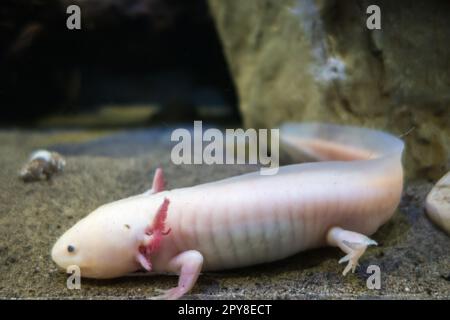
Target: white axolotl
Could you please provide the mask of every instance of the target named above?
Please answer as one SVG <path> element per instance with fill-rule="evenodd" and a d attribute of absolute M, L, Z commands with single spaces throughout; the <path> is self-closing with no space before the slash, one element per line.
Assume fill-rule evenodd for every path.
<path fill-rule="evenodd" d="M 60 237 L 52 249 L 52 258 L 63 270 L 72 265 L 79 265 L 82 276 L 92 278 L 110 278 L 122 276 L 143 269 L 152 272 L 166 272 L 179 274 L 178 286 L 163 293 L 158 298 L 177 299 L 192 289 L 201 271 L 213 271 L 265 263 L 285 258 L 304 250 L 328 245 L 340 247 L 346 254 L 338 263 L 348 262 L 343 274 L 354 271 L 367 246 L 377 244 L 367 236 L 372 234 L 393 215 L 400 201 L 403 185 L 402 152 L 405 144 L 399 139 L 383 132 L 361 128 L 321 124 L 285 124 L 280 131 L 282 146 L 295 157 L 301 152 L 324 162 L 296 164 L 281 167 L 276 175 L 266 176 L 256 172 L 196 186 L 163 191 L 164 180 L 161 168 L 156 171 L 152 189 L 142 194 L 104 205 L 81 220 Z"/>

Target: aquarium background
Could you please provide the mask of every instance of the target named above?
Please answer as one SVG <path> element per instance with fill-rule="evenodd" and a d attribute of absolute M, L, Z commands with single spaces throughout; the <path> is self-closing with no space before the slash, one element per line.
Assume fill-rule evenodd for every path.
<path fill-rule="evenodd" d="M 2 3 L 0 10 L 2 19 L 1 32 L 1 104 L 6 106 L 2 119 L 3 124 L 17 123 L 36 124 L 48 115 L 71 115 L 84 112 L 94 112 L 104 107 L 153 107 L 172 120 L 190 120 L 195 118 L 198 106 L 211 107 L 218 116 L 239 118 L 234 87 L 222 50 L 221 44 L 205 1 L 161 1 L 157 0 L 123 1 L 51 1 L 7 1 Z M 66 29 L 66 6 L 79 3 L 82 14 L 82 31 Z"/>
<path fill-rule="evenodd" d="M 450 298 L 450 238 L 426 218 L 423 208 L 424 199 L 434 183 L 450 169 L 450 5 L 448 1 L 289 0 L 3 0 L 0 4 L 0 282 L 0 298 L 145 298 L 153 294 L 153 288 L 168 288 L 176 284 L 176 277 L 131 277 L 105 281 L 83 280 L 82 290 L 66 290 L 66 275 L 60 273 L 50 259 L 50 247 L 61 233 L 99 205 L 142 192 L 150 187 L 153 170 L 161 165 L 165 170 L 168 188 L 182 187 L 215 180 L 255 170 L 253 166 L 174 165 L 170 160 L 170 133 L 177 127 L 192 128 L 193 120 L 202 120 L 205 126 L 221 128 L 274 128 L 287 121 L 316 121 L 376 128 L 398 135 L 407 143 L 403 160 L 406 178 L 404 195 L 397 214 L 374 236 L 381 246 L 368 250 L 355 276 L 342 278 L 337 261 L 342 253 L 332 248 L 309 251 L 272 264 L 202 276 L 190 297 L 195 299 L 260 298 L 308 299 L 363 298 Z M 60 152 L 67 160 L 66 171 L 49 181 L 25 183 L 18 178 L 18 172 L 32 151 L 42 148 Z M 377 261 L 383 271 L 381 290 L 368 290 L 366 269 L 370 261 Z M 81 6 L 82 30 L 68 30 L 66 8 L 72 4 Z M 374 4 L 381 8 L 381 29 L 368 30 L 366 8 Z"/>

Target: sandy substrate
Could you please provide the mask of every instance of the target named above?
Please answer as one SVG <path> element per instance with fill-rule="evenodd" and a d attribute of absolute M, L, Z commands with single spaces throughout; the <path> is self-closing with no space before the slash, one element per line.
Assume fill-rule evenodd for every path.
<path fill-rule="evenodd" d="M 240 166 L 174 166 L 170 160 L 169 128 L 125 132 L 69 131 L 38 132 L 32 131 L 0 131 L 0 298 L 145 298 L 156 294 L 155 288 L 169 288 L 176 285 L 177 278 L 172 276 L 127 277 L 101 281 L 82 279 L 81 290 L 68 290 L 66 286 L 67 275 L 58 270 L 50 257 L 51 246 L 62 233 L 79 219 L 100 205 L 118 199 L 142 192 L 150 187 L 153 170 L 159 166 L 164 167 L 169 188 L 187 186 L 239 174 L 254 169 Z M 432 187 L 431 183 L 416 181 L 407 184 L 400 208 L 391 221 L 382 227 L 373 237 L 381 245 L 369 249 L 362 259 L 356 273 L 343 277 L 341 273 L 344 267 L 336 262 L 344 254 L 333 247 L 304 252 L 279 262 L 220 273 L 209 273 L 201 276 L 194 290 L 185 298 L 194 299 L 262 298 L 303 299 L 343 298 L 384 299 L 450 298 L 450 238 L 432 224 L 423 213 L 423 202 L 426 194 Z M 66 171 L 49 182 L 25 183 L 18 179 L 17 173 L 31 151 L 37 148 L 48 148 L 64 154 L 68 163 Z M 381 272 L 381 290 L 373 290 L 366 288 L 367 268 L 370 264 L 379 265 Z"/>

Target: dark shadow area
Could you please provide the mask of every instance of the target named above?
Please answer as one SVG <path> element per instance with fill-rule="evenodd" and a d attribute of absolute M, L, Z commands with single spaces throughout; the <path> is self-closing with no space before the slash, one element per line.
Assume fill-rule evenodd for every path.
<path fill-rule="evenodd" d="M 202 117 L 199 108 L 206 109 L 206 114 L 238 120 L 235 91 L 215 28 L 205 0 L 108 0 L 78 1 L 52 0 L 46 1 L 8 0 L 0 2 L 0 99 L 2 124 L 33 124 L 36 120 L 49 115 L 70 115 L 94 111 L 105 106 L 121 107 L 137 106 L 154 107 L 158 113 L 155 121 L 187 120 Z M 68 30 L 66 26 L 66 7 L 71 4 L 78 4 L 81 8 L 82 30 Z"/>

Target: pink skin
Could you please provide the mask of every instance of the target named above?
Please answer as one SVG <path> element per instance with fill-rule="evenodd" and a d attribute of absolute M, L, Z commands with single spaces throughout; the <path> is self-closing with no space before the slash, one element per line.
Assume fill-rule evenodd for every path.
<path fill-rule="evenodd" d="M 152 298 L 155 299 L 166 299 L 171 300 L 178 299 L 191 290 L 194 286 L 202 269 L 203 260 L 203 256 L 197 251 L 193 250 L 188 250 L 176 256 L 168 262 L 167 270 L 171 272 L 179 274 L 179 279 L 177 287 L 167 290 L 157 290 L 162 292 L 162 294 Z"/>
<path fill-rule="evenodd" d="M 167 271 L 179 274 L 178 286 L 168 290 L 157 290 L 163 293 L 152 299 L 164 299 L 173 300 L 181 297 L 192 289 L 196 282 L 201 270 L 203 262 L 203 256 L 198 252 L 194 250 L 189 250 L 181 253 L 170 260 L 167 266 Z M 151 255 L 159 250 L 163 237 L 169 234 L 171 230 L 164 231 L 167 214 L 170 201 L 166 197 L 163 203 L 158 210 L 152 224 L 146 230 L 146 234 L 153 236 L 146 246 L 141 246 L 137 256 L 137 260 L 146 271 L 152 271 L 152 265 L 150 260 Z M 163 191 L 165 182 L 162 169 L 158 168 L 155 172 L 152 189 L 155 193 Z"/>
<path fill-rule="evenodd" d="M 166 197 L 163 202 L 159 208 L 155 216 L 151 225 L 146 228 L 145 233 L 149 237 L 148 241 L 139 247 L 139 252 L 137 258 L 137 260 L 146 271 L 152 271 L 152 265 L 150 260 L 150 256 L 154 253 L 158 251 L 163 237 L 170 233 L 170 229 L 165 232 L 165 222 L 170 201 Z M 159 167 L 157 170 L 157 174 L 155 174 L 155 178 L 152 189 L 162 191 L 161 189 L 155 188 L 155 184 L 161 186 L 161 182 L 163 178 L 162 170 Z"/>
<path fill-rule="evenodd" d="M 292 125 L 281 128 L 282 145 L 297 162 L 299 151 L 326 162 L 298 164 L 280 167 L 277 175 L 263 176 L 257 172 L 191 187 L 163 191 L 164 181 L 162 169 L 156 171 L 152 189 L 146 193 L 102 206 L 69 230 L 55 244 L 51 254 L 56 263 L 64 268 L 70 264 L 81 265 L 82 276 L 98 278 L 113 278 L 142 268 L 154 272 L 171 272 L 179 274 L 178 286 L 154 298 L 178 299 L 192 289 L 201 271 L 213 271 L 240 267 L 279 260 L 304 250 L 328 245 L 339 247 L 347 254 L 340 262 L 348 262 L 343 274 L 354 270 L 367 247 L 377 243 L 366 236 L 372 234 L 391 217 L 399 203 L 403 185 L 403 173 L 401 159 L 403 144 L 399 139 L 381 132 L 359 128 L 312 124 L 314 125 Z M 75 253 L 66 253 L 67 244 L 74 244 L 77 249 Z M 105 236 L 112 240 L 104 243 Z"/>
<path fill-rule="evenodd" d="M 155 172 L 153 181 L 152 188 L 153 192 L 156 193 L 163 191 L 165 187 L 165 181 L 163 172 L 161 168 L 157 168 Z"/>

